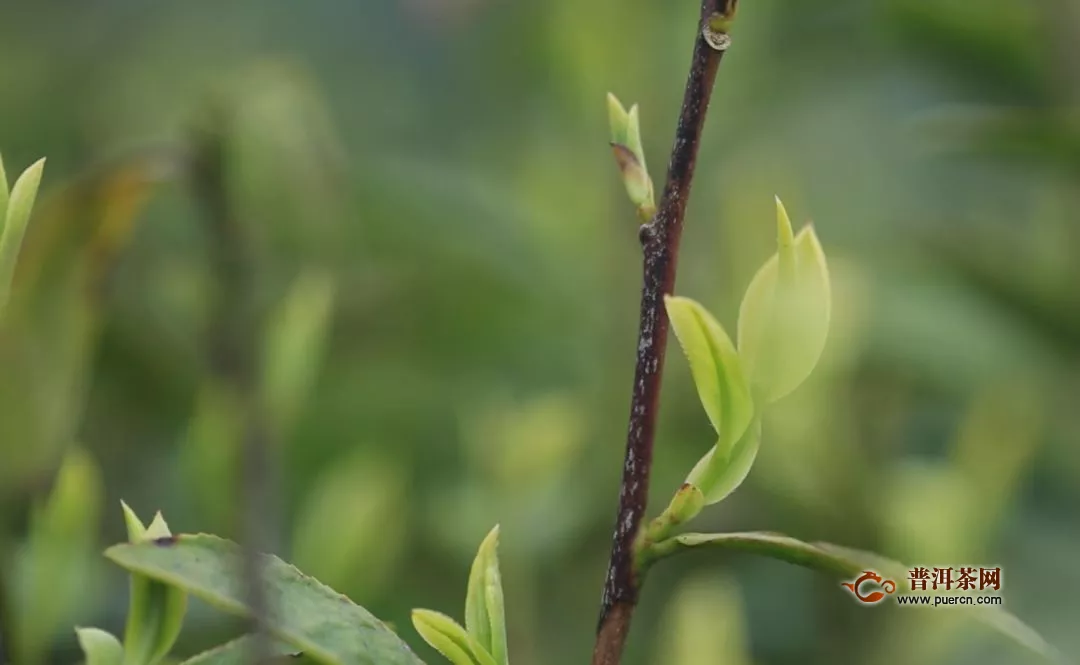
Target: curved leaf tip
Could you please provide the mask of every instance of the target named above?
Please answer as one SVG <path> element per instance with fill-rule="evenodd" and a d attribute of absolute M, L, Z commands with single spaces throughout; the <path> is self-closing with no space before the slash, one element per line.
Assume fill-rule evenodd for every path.
<path fill-rule="evenodd" d="M 726 451 L 738 440 L 749 425 L 754 412 L 749 386 L 745 378 L 742 364 L 734 345 L 723 328 L 702 305 L 691 299 L 678 296 L 665 296 L 665 302 L 671 326 L 690 365 L 691 373 L 704 409 L 719 437 L 721 449 Z M 707 496 L 708 488 L 700 487 Z"/>

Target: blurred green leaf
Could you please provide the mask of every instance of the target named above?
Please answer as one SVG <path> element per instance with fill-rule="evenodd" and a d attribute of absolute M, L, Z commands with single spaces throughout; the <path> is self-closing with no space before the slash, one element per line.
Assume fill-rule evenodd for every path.
<path fill-rule="evenodd" d="M 252 636 L 246 635 L 203 652 L 183 661 L 180 665 L 249 665 L 251 661 L 251 650 L 256 639 Z M 272 639 L 270 648 L 273 655 L 280 658 L 273 658 L 267 665 L 304 662 L 300 659 L 300 653 L 294 648 Z"/>
<path fill-rule="evenodd" d="M 133 572 L 130 577 L 130 596 L 127 622 L 124 638 L 124 665 L 154 665 L 160 662 L 169 654 L 181 631 L 187 606 L 187 597 L 182 589 L 156 581 L 150 577 Z M 131 543 L 144 543 L 172 536 L 160 511 L 156 514 L 149 527 L 144 527 L 134 512 L 126 504 L 122 504 Z"/>
<path fill-rule="evenodd" d="M 48 196 L 39 197 L 18 254 L 10 302 L 1 322 L 0 346 L 0 403 L 7 405 L 0 421 L 0 442 L 20 442 L 4 451 L 6 463 L 0 467 L 0 494 L 19 492 L 38 474 L 46 473 L 84 425 L 83 409 L 87 399 L 99 333 L 104 322 L 105 282 L 149 194 L 175 161 L 175 154 L 146 150 L 95 166 L 86 173 L 51 189 Z"/>
<path fill-rule="evenodd" d="M 734 582 L 722 577 L 698 573 L 680 583 L 673 596 L 658 631 L 660 648 L 654 661 L 658 665 L 751 665 L 747 623 L 741 594 Z"/>
<path fill-rule="evenodd" d="M 86 665 L 122 665 L 124 654 L 123 647 L 118 639 L 106 631 L 95 628 L 76 628 L 77 637 L 86 661 Z"/>
<path fill-rule="evenodd" d="M 740 307 L 738 327 L 739 356 L 743 361 L 754 395 L 769 403 L 784 397 L 795 389 L 809 376 L 824 349 L 831 311 L 831 293 L 827 266 L 824 253 L 812 226 L 807 226 L 791 241 L 791 223 L 781 202 L 777 198 L 778 241 L 779 249 L 759 270 L 748 287 Z"/>
<path fill-rule="evenodd" d="M 261 566 L 267 587 L 269 606 L 273 608 L 270 629 L 275 636 L 299 649 L 307 655 L 330 665 L 421 665 L 421 660 L 384 624 L 361 607 L 276 557 L 263 554 Z M 250 616 L 241 583 L 241 550 L 235 543 L 210 535 L 182 535 L 161 541 L 116 545 L 105 551 L 108 558 L 127 570 L 179 588 L 226 612 L 241 616 Z"/>
<path fill-rule="evenodd" d="M 476 639 L 476 638 L 448 616 L 429 610 L 417 609 L 412 612 L 412 620 L 415 628 L 425 641 L 455 665 L 495 665 L 494 659 Z"/>
<path fill-rule="evenodd" d="M 10 195 L 9 185 L 4 167 L 2 154 L 0 154 L 0 238 L 2 238 L 6 224 L 7 209 Z"/>
<path fill-rule="evenodd" d="M 743 532 L 710 534 L 692 533 L 678 535 L 656 545 L 650 562 L 687 550 L 705 547 L 741 551 L 776 559 L 848 580 L 868 569 L 899 579 L 906 579 L 910 568 L 900 563 L 875 554 L 826 543 L 809 543 L 776 533 L 762 532 Z M 998 606 L 956 606 L 967 615 L 982 622 L 1049 661 L 1061 663 L 1066 662 L 1061 653 L 1021 620 Z"/>
<path fill-rule="evenodd" d="M 292 428 L 317 372 L 327 332 L 334 295 L 334 285 L 330 275 L 320 272 L 307 272 L 298 277 L 269 323 L 262 362 L 264 404 L 270 416 L 276 423 L 279 434 L 286 435 Z"/>
<path fill-rule="evenodd" d="M 672 327 L 688 360 L 701 402 L 719 438 L 718 447 L 725 452 L 741 437 L 753 418 L 754 408 L 743 372 L 742 364 L 730 339 L 720 324 L 698 303 L 687 298 L 667 296 L 665 302 Z M 708 495 L 710 490 L 701 488 Z"/>
<path fill-rule="evenodd" d="M 291 541 L 293 562 L 307 573 L 351 597 L 371 598 L 386 588 L 387 581 L 393 578 L 409 526 L 408 515 L 400 509 L 407 501 L 407 480 L 397 464 L 363 451 L 359 451 L 332 463 L 315 478 L 311 488 L 299 505 Z M 341 525 L 341 514 L 350 515 L 347 528 Z"/>
<path fill-rule="evenodd" d="M 468 585 L 465 608 L 465 621 L 469 633 L 493 658 L 496 665 L 507 665 L 507 655 L 504 601 L 497 551 L 499 534 L 499 527 L 495 526 L 482 542 L 472 565 Z"/>
<path fill-rule="evenodd" d="M 73 620 L 94 598 L 94 554 L 101 517 L 104 488 L 100 472 L 93 458 L 81 448 L 73 448 L 64 457 L 52 490 L 45 503 L 31 511 L 29 536 L 25 547 L 19 554 L 15 575 L 16 605 L 12 612 L 15 627 L 12 639 L 17 662 L 29 665 L 42 662 L 52 638 L 70 626 Z"/>
<path fill-rule="evenodd" d="M 211 528 L 224 530 L 234 523 L 236 507 L 232 500 L 239 456 L 239 445 L 243 431 L 243 413 L 240 399 L 232 389 L 220 382 L 207 380 L 198 392 L 192 416 L 180 443 L 181 466 L 188 482 L 200 488 L 192 498 L 200 512 L 203 522 Z"/>

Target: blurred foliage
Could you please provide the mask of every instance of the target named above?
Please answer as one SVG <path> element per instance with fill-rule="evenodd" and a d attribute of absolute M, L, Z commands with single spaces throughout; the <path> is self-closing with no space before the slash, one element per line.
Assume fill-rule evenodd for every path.
<path fill-rule="evenodd" d="M 138 2 L 40 0 L 5 8 L 0 27 L 0 144 L 10 173 L 47 154 L 49 166 L 0 333 L 0 503 L 3 509 L 4 638 L 15 630 L 25 663 L 77 661 L 76 623 L 122 632 L 126 595 L 123 575 L 98 572 L 100 548 L 125 539 L 117 501 L 167 513 L 176 532 L 212 531 L 237 538 L 236 451 L 253 417 L 269 426 L 280 473 L 274 549 L 400 628 L 416 605 L 456 615 L 475 544 L 500 522 L 509 648 L 517 665 L 585 661 L 591 645 L 614 513 L 632 375 L 640 273 L 635 213 L 610 162 L 605 92 L 639 102 L 642 139 L 658 188 L 685 80 L 697 3 L 652 0 L 524 3 L 485 0 Z M 734 322 L 743 288 L 773 246 L 772 195 L 781 194 L 798 227 L 811 215 L 829 258 L 834 297 L 830 338 L 814 376 L 766 418 L 758 464 L 724 506 L 701 514 L 711 530 L 770 528 L 928 563 L 1001 565 L 1007 606 L 1067 653 L 1078 654 L 1080 416 L 1073 405 L 1080 346 L 1079 186 L 1080 1 L 895 0 L 809 3 L 744 1 L 712 103 L 681 255 L 679 291 Z M 626 663 L 716 662 L 913 664 L 1016 663 L 1027 657 L 998 638 L 938 614 L 859 608 L 834 584 L 776 562 L 710 554 L 666 562 L 651 573 Z M 685 365 L 669 362 L 654 473 L 654 498 L 669 496 L 702 453 L 708 430 Z M 224 252 L 190 168 L 209 109 L 223 113 L 225 180 L 245 282 L 237 297 L 221 280 Z M 250 315 L 238 336 L 257 367 L 255 381 L 237 381 L 214 360 L 226 318 Z M 231 636 L 216 616 L 194 602 L 177 653 L 194 653 Z M 50 607 L 27 605 L 24 586 L 42 583 L 31 569 L 57 556 Z M 724 630 L 696 636 L 705 652 L 673 652 L 705 612 Z M 58 508 L 77 475 L 84 478 L 76 507 Z M 425 660 L 436 658 L 410 630 L 400 632 Z"/>

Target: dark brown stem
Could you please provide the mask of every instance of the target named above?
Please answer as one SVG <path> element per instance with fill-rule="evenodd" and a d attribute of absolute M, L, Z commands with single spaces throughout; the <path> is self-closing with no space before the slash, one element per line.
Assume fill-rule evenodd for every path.
<path fill-rule="evenodd" d="M 225 113 L 215 107 L 196 133 L 191 165 L 191 177 L 195 196 L 204 209 L 209 233 L 211 263 L 216 279 L 217 292 L 209 339 L 210 370 L 216 380 L 229 387 L 240 399 L 244 425 L 240 448 L 240 466 L 238 475 L 240 515 L 239 529 L 243 546 L 243 569 L 247 600 L 252 616 L 252 629 L 256 637 L 247 661 L 255 665 L 269 662 L 270 653 L 268 633 L 270 608 L 262 580 L 260 552 L 270 550 L 271 530 L 277 513 L 272 508 L 274 478 L 269 431 L 258 398 L 258 333 L 261 329 L 256 303 L 255 283 L 256 267 L 251 239 L 240 219 L 229 193 L 227 142 L 229 123 Z"/>
<path fill-rule="evenodd" d="M 617 665 L 620 661 L 641 584 L 634 562 L 634 545 L 645 515 L 668 327 L 663 297 L 674 289 L 679 244 L 703 126 L 718 66 L 724 52 L 711 46 L 704 36 L 712 16 L 733 14 L 735 0 L 704 0 L 693 52 L 693 56 L 668 169 L 667 179 L 658 212 L 653 220 L 642 228 L 641 238 L 644 252 L 644 279 L 641 304 L 638 348 L 627 443 L 613 543 L 603 594 L 597 639 L 592 660 L 593 665 Z"/>

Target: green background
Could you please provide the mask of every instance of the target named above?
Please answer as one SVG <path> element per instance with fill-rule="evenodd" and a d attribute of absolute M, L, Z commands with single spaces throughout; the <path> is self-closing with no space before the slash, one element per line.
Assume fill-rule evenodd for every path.
<path fill-rule="evenodd" d="M 408 609 L 427 606 L 460 618 L 470 560 L 484 533 L 499 522 L 512 663 L 518 665 L 588 661 L 615 512 L 635 352 L 640 269 L 636 222 L 607 146 L 606 91 L 640 104 L 645 151 L 659 190 L 685 81 L 698 6 L 682 0 L 370 0 L 23 1 L 0 7 L 0 144 L 10 178 L 42 154 L 49 159 L 9 315 L 0 328 L 0 499 L 3 508 L 5 620 L 25 664 L 78 661 L 73 624 L 123 631 L 127 580 L 99 552 L 124 538 L 121 498 L 147 521 L 160 508 L 174 531 L 241 536 L 237 433 L 254 396 L 271 396 L 261 415 L 276 461 L 260 516 L 273 550 L 392 622 L 429 663 L 440 662 L 409 626 Z M 835 313 L 825 356 L 809 382 L 769 413 L 758 463 L 737 494 L 704 512 L 697 530 L 769 529 L 881 552 L 914 564 L 1001 566 L 1006 606 L 1068 654 L 1080 654 L 1080 417 L 1074 398 L 1080 383 L 1080 224 L 1080 1 L 842 0 L 827 2 L 745 0 L 715 88 L 686 225 L 677 291 L 705 303 L 731 331 L 744 287 L 774 244 L 773 195 L 782 196 L 797 226 L 812 218 L 830 260 Z M 858 607 L 835 582 L 773 561 L 701 552 L 659 565 L 648 580 L 625 660 L 626 664 L 1022 663 L 1030 657 L 1001 637 L 936 612 Z M 684 362 L 671 346 L 652 482 L 655 512 L 713 441 Z M 179 165 L 197 126 L 225 132 L 228 186 L 237 240 L 226 246 Z M 195 603 L 176 651 L 183 656 L 233 635 L 237 627 Z M 231 340 L 233 356 L 263 359 L 254 377 L 214 358 Z M 232 290 L 219 268 L 240 260 L 241 285 Z M 318 300 L 333 297 L 324 325 Z"/>

